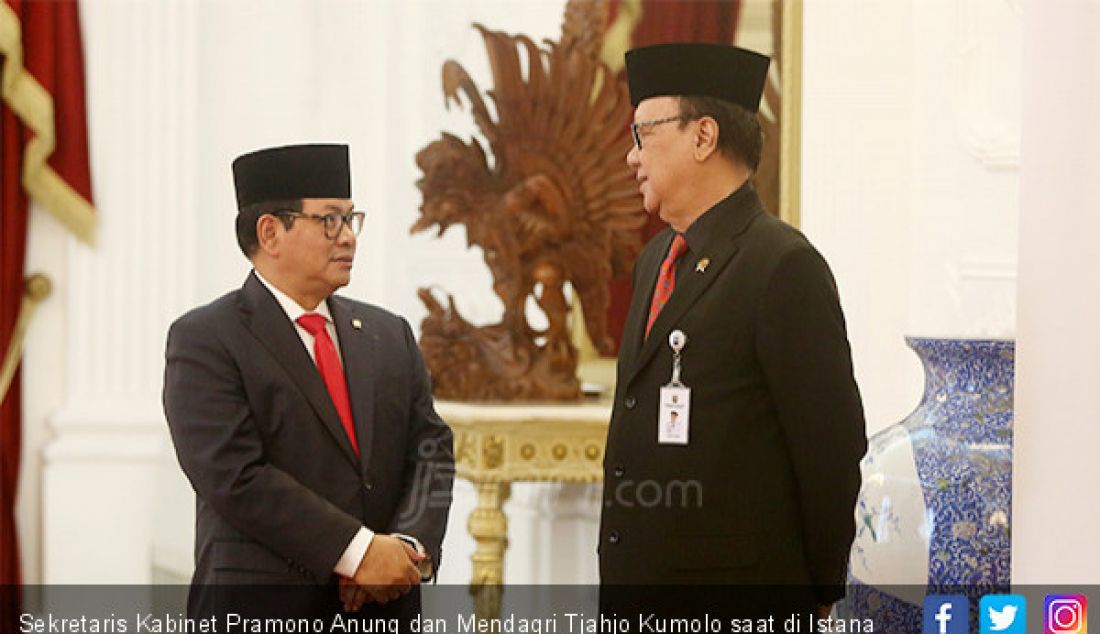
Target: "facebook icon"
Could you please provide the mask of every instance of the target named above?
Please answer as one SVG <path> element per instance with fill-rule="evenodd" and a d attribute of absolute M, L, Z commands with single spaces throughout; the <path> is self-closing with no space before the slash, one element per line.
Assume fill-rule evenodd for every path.
<path fill-rule="evenodd" d="M 925 598 L 923 614 L 923 634 L 968 634 L 969 611 L 968 600 L 964 595 L 930 595 Z"/>

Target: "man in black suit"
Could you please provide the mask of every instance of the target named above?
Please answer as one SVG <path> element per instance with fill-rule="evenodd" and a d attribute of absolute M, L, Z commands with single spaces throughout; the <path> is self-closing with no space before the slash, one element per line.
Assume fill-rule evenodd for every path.
<path fill-rule="evenodd" d="M 284 614 L 325 614 L 393 601 L 413 588 L 437 566 L 451 498 L 453 455 L 451 431 L 435 412 L 428 377 L 412 331 L 403 319 L 375 306 L 333 295 L 349 281 L 363 214 L 353 210 L 347 145 L 303 145 L 266 149 L 239 157 L 232 165 L 238 201 L 237 238 L 253 267 L 242 288 L 185 314 L 172 325 L 167 340 L 164 405 L 177 456 L 197 495 L 195 564 L 189 611 L 202 615 L 239 607 L 240 595 L 226 596 L 206 587 L 264 585 L 298 586 L 291 600 L 284 596 L 257 607 L 261 611 L 277 608 Z M 415 592 L 397 603 L 415 602 Z"/>
<path fill-rule="evenodd" d="M 674 43 L 629 51 L 626 61 L 634 118 L 635 145 L 626 157 L 636 173 L 646 209 L 671 225 L 648 243 L 635 263 L 632 300 L 619 357 L 616 393 L 605 458 L 605 480 L 599 546 L 602 584 L 673 584 L 784 585 L 785 605 L 823 614 L 841 595 L 854 530 L 854 506 L 861 480 L 859 462 L 866 449 L 865 424 L 836 286 L 826 262 L 801 233 L 766 212 L 750 181 L 762 151 L 762 135 L 755 116 L 767 76 L 769 58 L 735 47 Z"/>

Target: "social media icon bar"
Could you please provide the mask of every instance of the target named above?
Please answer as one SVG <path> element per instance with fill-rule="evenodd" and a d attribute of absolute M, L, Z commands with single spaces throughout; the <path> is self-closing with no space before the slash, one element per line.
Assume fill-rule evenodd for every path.
<path fill-rule="evenodd" d="M 925 598 L 923 606 L 923 634 L 968 634 L 969 612 L 968 599 L 963 595 L 930 595 Z"/>
<path fill-rule="evenodd" d="M 1044 614 L 1045 634 L 1087 634 L 1087 598 L 1083 595 L 1077 594 L 1057 595 L 1046 595 L 1044 602 Z"/>
<path fill-rule="evenodd" d="M 981 598 L 979 606 L 979 621 L 981 634 L 1026 634 L 1026 599 L 1022 595 L 1010 594 L 986 595 Z"/>

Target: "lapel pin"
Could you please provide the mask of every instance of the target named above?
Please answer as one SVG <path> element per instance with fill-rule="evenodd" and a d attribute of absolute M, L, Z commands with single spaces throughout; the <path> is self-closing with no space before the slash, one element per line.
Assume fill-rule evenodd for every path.
<path fill-rule="evenodd" d="M 362 324 L 361 320 L 357 319 L 353 319 L 351 322 L 352 327 L 358 330 L 362 328 Z"/>
<path fill-rule="evenodd" d="M 704 273 L 710 262 L 709 258 L 705 257 L 697 262 L 695 269 L 696 273 Z"/>

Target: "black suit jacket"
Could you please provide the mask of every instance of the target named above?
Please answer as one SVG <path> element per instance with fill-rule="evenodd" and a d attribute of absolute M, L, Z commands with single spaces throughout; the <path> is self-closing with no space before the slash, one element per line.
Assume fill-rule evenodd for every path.
<path fill-rule="evenodd" d="M 361 454 L 357 458 L 317 368 L 285 312 L 255 274 L 249 274 L 243 288 L 184 315 L 172 325 L 168 335 L 163 402 L 178 458 L 197 495 L 194 584 L 331 584 L 334 566 L 361 525 L 380 533 L 401 532 L 420 539 L 437 566 L 450 503 L 453 477 L 452 432 L 434 411 L 428 376 L 413 334 L 405 320 L 379 308 L 333 295 L 327 301 L 336 327 Z M 335 600 L 335 588 L 329 587 L 324 596 Z"/>
<path fill-rule="evenodd" d="M 652 290 L 673 237 L 671 228 L 654 237 L 639 255 L 634 272 L 634 293 L 619 358 L 616 393 L 605 458 L 604 502 L 599 543 L 601 581 L 606 584 L 653 583 L 803 584 L 821 604 L 839 597 L 854 531 L 854 503 L 860 484 L 859 462 L 866 449 L 865 425 L 836 287 L 826 263 L 801 233 L 766 213 L 752 186 L 748 183 L 698 219 L 687 235 L 693 250 L 680 261 L 676 289 L 645 339 L 644 331 Z M 683 352 L 683 382 L 692 389 L 689 445 L 679 446 L 657 443 L 658 390 L 671 379 L 672 355 L 667 338 L 677 328 L 689 337 Z"/>

